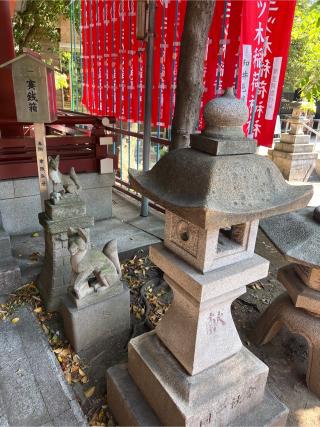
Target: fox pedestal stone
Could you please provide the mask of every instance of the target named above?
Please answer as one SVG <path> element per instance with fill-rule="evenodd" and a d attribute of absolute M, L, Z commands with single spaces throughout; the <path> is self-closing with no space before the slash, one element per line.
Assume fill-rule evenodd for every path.
<path fill-rule="evenodd" d="M 65 296 L 70 282 L 71 271 L 70 256 L 68 250 L 68 243 L 67 230 L 71 227 L 85 229 L 89 239 L 89 227 L 93 226 L 94 222 L 94 218 L 86 215 L 86 208 L 85 204 L 77 194 L 72 194 L 68 193 L 60 200 L 47 200 L 45 204 L 45 212 L 39 213 L 39 222 L 43 226 L 45 235 L 45 257 L 43 266 L 38 281 L 38 286 L 47 310 L 52 311 L 57 311 L 60 305 L 61 297 Z"/>
<path fill-rule="evenodd" d="M 256 342 L 264 344 L 271 340 L 284 324 L 289 330 L 296 334 L 303 336 L 306 340 L 309 348 L 308 367 L 306 377 L 306 381 L 310 390 L 320 397 L 320 275 L 320 222 L 317 216 L 318 209 L 307 208 L 298 212 L 279 216 L 263 221 L 262 228 L 268 236 L 291 264 L 279 269 L 278 278 L 288 292 L 280 295 L 268 308 L 261 317 L 257 326 L 254 337 Z"/>
<path fill-rule="evenodd" d="M 128 364 L 109 368 L 107 377 L 108 401 L 116 421 L 122 425 L 180 425 L 184 426 L 249 425 L 261 426 L 285 425 L 288 409 L 266 390 L 268 367 L 243 347 L 232 318 L 230 307 L 233 300 L 246 291 L 245 285 L 267 276 L 269 262 L 255 254 L 254 249 L 259 219 L 305 206 L 312 195 L 312 186 L 290 187 L 272 162 L 254 154 L 254 142 L 243 137 L 242 126 L 248 116 L 247 107 L 228 90 L 224 96 L 208 102 L 204 114 L 206 126 L 201 135 L 191 135 L 191 148 L 172 151 L 160 160 L 151 171 L 130 177 L 135 189 L 166 208 L 165 241 L 150 248 L 150 258 L 164 273 L 164 278 L 173 289 L 174 299 L 169 309 L 154 331 L 130 340 L 129 347 Z"/>
<path fill-rule="evenodd" d="M 64 324 L 65 333 L 76 351 L 81 352 L 90 358 L 101 352 L 102 348 L 116 345 L 123 349 L 127 343 L 130 325 L 130 297 L 129 290 L 121 280 L 121 271 L 116 240 L 112 240 L 105 245 L 102 252 L 92 247 L 85 232 L 79 227 L 77 231 L 71 228 L 68 231 L 68 247 L 71 258 L 72 273 L 70 277 L 69 294 L 63 299 L 63 303 L 61 308 Z"/>
<path fill-rule="evenodd" d="M 102 294 L 96 293 L 86 297 L 81 301 L 77 301 L 71 294 L 64 297 L 62 301 L 61 309 L 64 325 L 64 332 L 77 353 L 83 352 L 88 358 L 93 354 L 98 354 L 104 348 L 110 345 L 111 342 L 123 349 L 128 341 L 130 325 L 130 292 L 126 285 L 119 280 L 117 284 L 111 287 Z"/>

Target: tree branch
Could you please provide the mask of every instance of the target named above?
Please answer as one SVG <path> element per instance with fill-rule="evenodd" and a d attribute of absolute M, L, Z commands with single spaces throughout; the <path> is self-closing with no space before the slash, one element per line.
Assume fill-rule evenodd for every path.
<path fill-rule="evenodd" d="M 170 146 L 170 150 L 187 147 L 189 144 L 189 136 L 195 129 L 196 123 L 199 117 L 201 98 L 203 91 L 203 79 L 204 61 L 207 43 L 208 34 L 212 21 L 215 4 L 215 0 L 198 0 L 194 1 L 188 1 L 185 15 L 184 26 L 181 43 L 179 64 L 174 115 L 172 125 L 172 138 Z"/>

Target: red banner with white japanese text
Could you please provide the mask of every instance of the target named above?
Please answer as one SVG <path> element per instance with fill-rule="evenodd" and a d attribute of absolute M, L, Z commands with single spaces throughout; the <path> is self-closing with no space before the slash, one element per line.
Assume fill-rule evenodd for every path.
<path fill-rule="evenodd" d="M 244 128 L 246 134 L 256 139 L 259 145 L 271 146 L 283 85 L 286 67 L 295 7 L 295 0 L 280 0 L 274 1 L 263 0 L 259 1 L 244 1 L 243 6 L 241 24 L 240 55 L 239 83 L 237 91 L 238 97 L 246 100 L 249 110 L 249 119 Z"/>
<path fill-rule="evenodd" d="M 253 137 L 257 139 L 260 145 L 271 146 L 274 133 L 275 123 L 279 108 L 284 81 L 290 43 L 290 39 L 293 22 L 295 6 L 295 1 L 285 1 L 271 1 L 270 3 L 266 35 L 265 57 L 263 62 L 257 101 L 254 121 L 252 131 Z"/>
<path fill-rule="evenodd" d="M 271 146 L 274 128 L 283 86 L 295 6 L 295 0 L 217 0 L 212 23 L 209 33 L 204 65 L 203 85 L 204 89 L 199 120 L 199 129 L 203 128 L 202 112 L 205 104 L 211 99 L 222 94 L 225 87 L 234 86 L 237 96 L 247 102 L 250 114 L 249 120 L 243 128 L 247 135 L 256 139 L 260 145 Z M 81 19 L 83 86 L 83 103 L 92 114 L 115 116 L 118 121 L 143 124 L 146 54 L 146 43 L 136 39 L 136 0 L 81 0 Z M 153 85 L 152 92 L 152 123 L 157 129 L 170 127 L 173 116 L 181 37 L 187 1 L 178 0 L 156 0 Z"/>

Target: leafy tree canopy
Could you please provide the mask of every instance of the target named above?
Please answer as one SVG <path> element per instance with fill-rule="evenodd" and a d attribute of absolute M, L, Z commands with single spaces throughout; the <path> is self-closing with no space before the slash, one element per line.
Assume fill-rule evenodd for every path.
<path fill-rule="evenodd" d="M 291 45 L 289 54 L 285 84 L 286 90 L 292 90 L 301 89 L 301 96 L 309 100 L 315 98 L 320 99 L 320 80 L 319 76 L 320 64 L 320 0 L 298 0 L 296 8 L 295 16 L 291 39 Z"/>
<path fill-rule="evenodd" d="M 13 30 L 16 47 L 16 53 L 21 54 L 23 47 L 27 47 L 37 51 L 41 51 L 41 44 L 44 42 L 51 42 L 54 49 L 54 45 L 58 46 L 60 35 L 58 26 L 60 17 L 69 17 L 69 0 L 27 0 L 24 8 L 25 9 L 16 13 L 13 20 Z"/>

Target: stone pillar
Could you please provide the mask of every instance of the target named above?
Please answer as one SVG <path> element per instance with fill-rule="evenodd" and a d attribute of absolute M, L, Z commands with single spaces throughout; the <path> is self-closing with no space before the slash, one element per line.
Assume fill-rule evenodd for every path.
<path fill-rule="evenodd" d="M 110 368 L 107 375 L 107 390 L 109 407 L 119 425 L 230 426 L 262 426 L 285 425 L 288 411 L 266 388 L 268 367 L 242 345 L 231 314 L 231 302 L 246 291 L 245 285 L 267 276 L 269 262 L 254 253 L 259 218 L 304 206 L 312 196 L 312 188 L 308 186 L 289 186 L 271 161 L 255 154 L 255 142 L 244 137 L 242 127 L 248 116 L 247 107 L 228 90 L 224 96 L 210 101 L 205 108 L 204 115 L 206 126 L 202 134 L 191 135 L 191 148 L 171 151 L 158 162 L 151 171 L 130 176 L 133 188 L 166 208 L 165 243 L 153 245 L 150 249 L 150 258 L 164 273 L 164 278 L 173 290 L 174 296 L 172 304 L 154 331 L 142 335 L 130 340 L 128 348 L 128 363 Z"/>
<path fill-rule="evenodd" d="M 305 119 L 301 113 L 301 103 L 296 102 L 293 109 L 292 116 L 289 120 L 291 125 L 289 133 L 283 133 L 281 136 L 280 141 L 275 142 L 274 149 L 268 150 L 268 155 L 279 168 L 285 179 L 292 181 L 307 181 L 311 174 L 315 168 L 317 159 L 317 153 L 314 152 L 314 144 L 310 143 L 310 135 L 305 135 L 303 132 L 303 126 Z"/>
<path fill-rule="evenodd" d="M 0 215 L 0 295 L 4 295 L 9 294 L 13 292 L 21 286 L 21 276 L 20 269 L 12 256 L 11 247 L 10 237 L 8 233 L 6 233 L 2 226 L 1 212 Z"/>
<path fill-rule="evenodd" d="M 39 222 L 43 226 L 45 235 L 45 257 L 38 281 L 38 287 L 46 307 L 47 311 L 57 311 L 60 305 L 61 297 L 67 294 L 67 289 L 70 282 L 71 272 L 70 255 L 68 251 L 68 244 L 67 231 L 69 227 L 77 228 L 79 227 L 85 230 L 88 238 L 90 234 L 89 227 L 93 226 L 94 222 L 94 218 L 86 215 L 86 206 L 79 196 L 68 194 L 68 197 L 58 201 L 54 205 L 50 199 L 45 202 L 45 211 L 39 214 Z"/>

